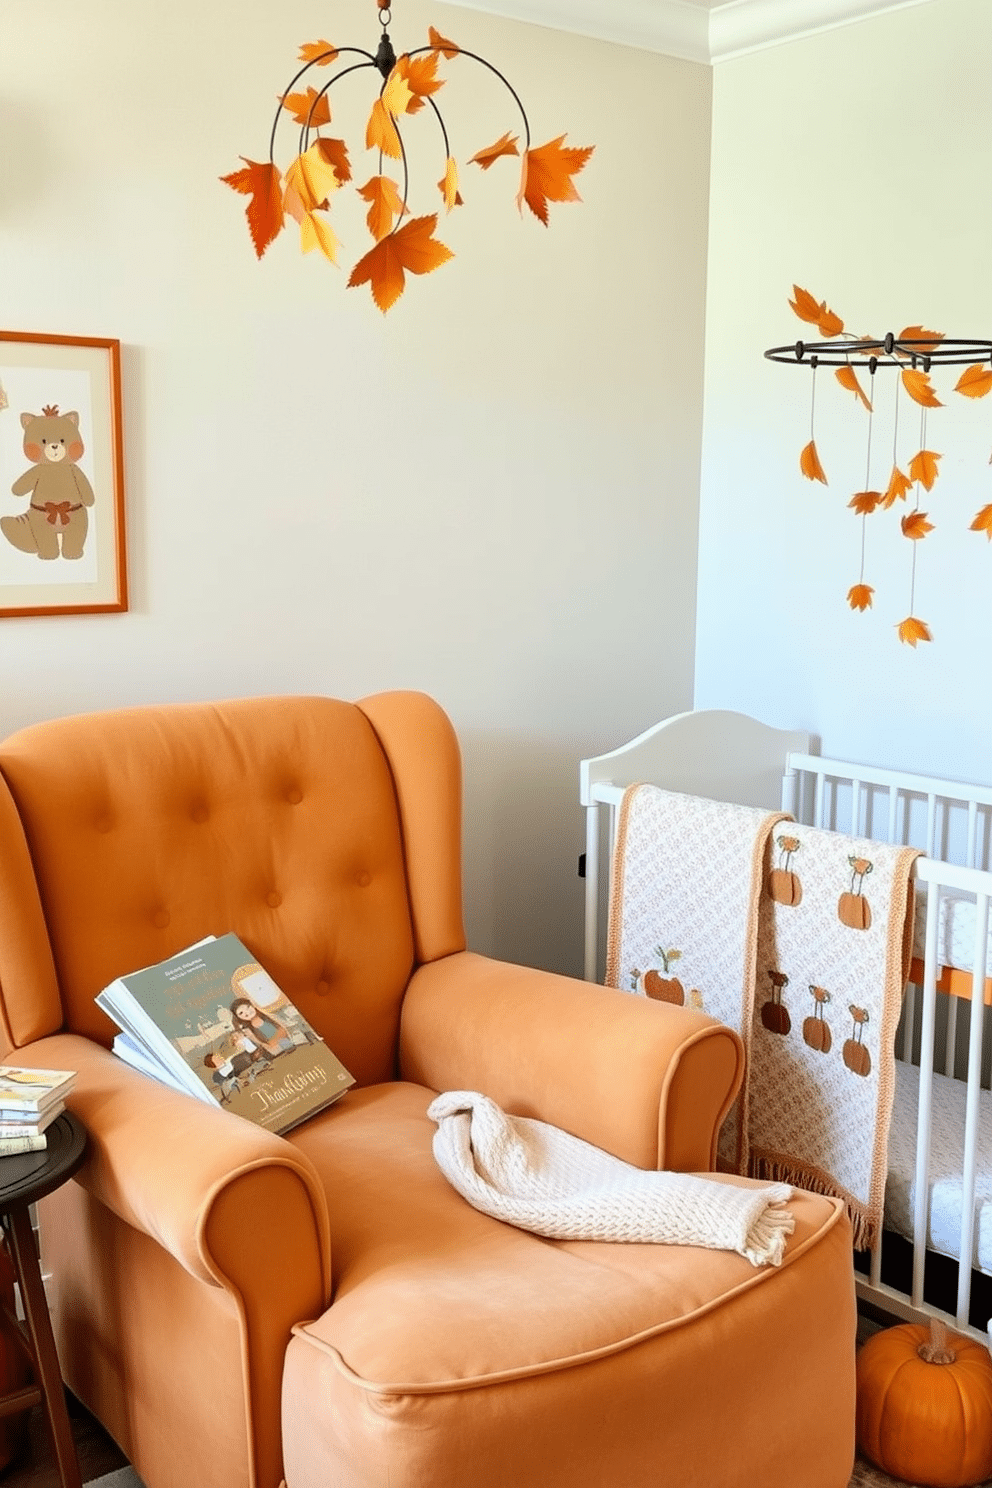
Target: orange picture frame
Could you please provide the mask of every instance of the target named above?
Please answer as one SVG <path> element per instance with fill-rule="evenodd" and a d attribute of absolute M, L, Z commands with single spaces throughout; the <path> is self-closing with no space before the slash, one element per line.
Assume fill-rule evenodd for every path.
<path fill-rule="evenodd" d="M 0 330 L 0 617 L 120 612 L 128 609 L 120 344 L 118 340 Z"/>

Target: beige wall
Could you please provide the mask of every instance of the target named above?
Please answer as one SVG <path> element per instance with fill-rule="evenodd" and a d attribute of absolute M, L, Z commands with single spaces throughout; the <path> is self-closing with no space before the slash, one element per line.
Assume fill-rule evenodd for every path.
<path fill-rule="evenodd" d="M 846 503 L 866 484 L 867 428 L 852 396 L 821 375 L 817 391 L 817 442 L 831 485 L 812 484 L 799 474 L 797 455 L 809 437 L 810 386 L 807 372 L 762 360 L 764 348 L 816 334 L 793 317 L 787 302 L 795 282 L 826 299 L 855 332 L 880 334 L 916 323 L 957 336 L 992 337 L 992 281 L 988 272 L 992 219 L 992 7 L 987 0 L 936 0 L 718 65 L 715 72 L 696 690 L 696 705 L 734 708 L 822 735 L 824 752 L 967 779 L 990 780 L 988 661 L 992 616 L 992 545 L 967 527 L 978 508 L 992 501 L 992 399 L 972 403 L 951 392 L 957 371 L 933 375 L 945 406 L 929 414 L 927 445 L 944 455 L 937 484 L 923 502 L 936 529 L 918 548 L 916 613 L 931 624 L 934 641 L 915 650 L 899 644 L 894 627 L 908 613 L 909 544 L 899 529 L 902 506 L 867 519 L 868 580 L 876 589 L 875 610 L 861 616 L 847 608 L 846 591 L 858 579 L 861 525 Z M 893 381 L 878 375 L 871 486 L 887 482 L 893 449 Z M 900 458 L 918 448 L 919 410 L 902 400 Z"/>
<path fill-rule="evenodd" d="M 451 711 L 467 751 L 469 924 L 477 948 L 572 970 L 581 965 L 577 762 L 689 703 L 692 681 L 711 72 L 705 67 L 411 0 L 396 6 L 396 44 L 421 45 L 430 22 L 503 68 L 525 99 L 538 143 L 561 132 L 598 150 L 578 183 L 585 204 L 553 208 L 550 229 L 516 215 L 516 169 L 464 170 L 465 207 L 440 226 L 457 258 L 430 279 L 415 280 L 387 319 L 336 269 L 300 256 L 288 235 L 256 263 L 238 198 L 217 181 L 246 155 L 264 156 L 272 111 L 302 42 L 322 36 L 374 45 L 377 28 L 372 0 L 266 6 L 139 0 L 4 0 L 0 8 L 0 327 L 119 338 L 122 342 L 132 611 L 124 616 L 0 620 L 0 731 L 62 713 L 138 702 L 303 689 L 351 697 L 387 687 L 425 687 Z M 446 120 L 463 159 L 513 123 L 495 93 L 474 78 L 456 92 L 454 69 Z M 345 265 L 366 251 L 361 217 L 341 217 Z M 9 486 L 16 471 L 0 471 L 0 504 Z M 373 168 L 356 143 L 356 172 Z"/>

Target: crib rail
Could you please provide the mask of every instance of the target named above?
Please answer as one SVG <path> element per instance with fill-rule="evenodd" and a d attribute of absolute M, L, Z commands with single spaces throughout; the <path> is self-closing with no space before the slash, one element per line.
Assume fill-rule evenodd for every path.
<path fill-rule="evenodd" d="M 976 1214 L 982 1127 L 992 1125 L 992 1077 L 983 1073 L 992 1063 L 986 1007 L 992 999 L 992 956 L 990 945 L 992 788 L 953 783 L 928 777 L 859 766 L 817 756 L 790 754 L 783 779 L 782 807 L 809 824 L 862 837 L 919 847 L 923 854 L 913 872 L 925 900 L 922 956 L 917 952 L 903 1010 L 896 1057 L 918 1070 L 915 1158 L 912 1186 L 912 1279 L 886 1280 L 886 1248 L 899 1243 L 889 1234 L 881 1236 L 872 1251 L 868 1275 L 858 1279 L 859 1296 L 887 1312 L 918 1321 L 939 1314 L 962 1330 L 984 1337 L 992 1302 L 973 1295 L 976 1267 L 989 1274 L 989 1256 L 977 1254 L 982 1228 Z M 934 1173 L 935 1091 L 940 1074 L 965 1088 L 961 1173 L 949 1184 L 953 1203 L 960 1203 L 960 1227 L 954 1249 L 957 1263 L 956 1296 L 936 1299 L 928 1283 L 928 1256 L 933 1254 L 938 1181 L 943 1192 L 948 1188 L 947 1175 Z M 968 948 L 956 947 L 953 960 L 969 964 L 949 966 L 948 936 L 941 933 L 950 910 L 974 920 Z M 959 1048 L 958 1016 L 966 1008 L 967 1049 Z"/>

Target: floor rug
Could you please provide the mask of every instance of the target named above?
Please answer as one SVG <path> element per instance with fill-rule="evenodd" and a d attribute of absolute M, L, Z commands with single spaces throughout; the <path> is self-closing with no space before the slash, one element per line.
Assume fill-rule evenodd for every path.
<path fill-rule="evenodd" d="M 91 1480 L 83 1488 L 143 1488 L 141 1481 L 131 1467 L 125 1467 L 95 1479 Z"/>

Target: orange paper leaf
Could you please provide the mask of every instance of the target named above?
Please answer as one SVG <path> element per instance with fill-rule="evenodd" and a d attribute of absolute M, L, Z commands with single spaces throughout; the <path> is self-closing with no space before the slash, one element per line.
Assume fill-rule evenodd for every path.
<path fill-rule="evenodd" d="M 800 456 L 800 467 L 802 474 L 811 480 L 817 480 L 824 484 L 828 483 L 816 449 L 815 442 L 811 440 L 803 449 Z"/>
<path fill-rule="evenodd" d="M 399 57 L 390 76 L 390 82 L 394 75 L 405 83 L 410 95 L 405 107 L 405 112 L 413 114 L 423 107 L 424 99 L 437 92 L 444 84 L 444 80 L 435 76 L 439 58 L 437 50 L 426 55 L 414 58 L 404 54 Z M 403 111 L 387 102 L 387 106 L 395 116 Z"/>
<path fill-rule="evenodd" d="M 901 641 L 915 648 L 918 641 L 932 642 L 932 635 L 926 623 L 912 616 L 902 621 L 898 626 L 898 636 Z"/>
<path fill-rule="evenodd" d="M 490 146 L 478 152 L 470 158 L 469 163 L 477 163 L 483 170 L 488 170 L 495 160 L 504 156 L 518 155 L 518 137 L 507 132 L 502 135 L 500 139 Z"/>
<path fill-rule="evenodd" d="M 316 150 L 322 160 L 333 170 L 338 182 L 344 184 L 351 180 L 351 171 L 346 142 L 342 139 L 320 137 L 311 148 Z"/>
<path fill-rule="evenodd" d="M 883 505 L 885 509 L 890 508 L 897 499 L 905 499 L 907 491 L 911 489 L 912 481 L 894 464 L 889 484 L 883 497 Z"/>
<path fill-rule="evenodd" d="M 969 531 L 985 531 L 987 538 L 992 542 L 992 503 L 981 508 L 971 523 Z"/>
<path fill-rule="evenodd" d="M 903 535 L 912 540 L 919 540 L 925 537 L 927 533 L 934 530 L 933 525 L 927 521 L 928 512 L 915 511 L 909 513 L 902 518 L 901 524 Z"/>
<path fill-rule="evenodd" d="M 939 473 L 936 463 L 943 457 L 939 454 L 929 450 L 920 450 L 910 463 L 909 472 L 911 480 L 920 483 L 927 491 L 931 490 Z"/>
<path fill-rule="evenodd" d="M 517 199 L 519 209 L 525 201 L 534 214 L 544 225 L 548 224 L 547 202 L 565 202 L 581 200 L 571 178 L 582 169 L 593 152 L 593 147 L 562 148 L 564 134 L 542 146 L 525 152 L 523 158 L 520 188 Z"/>
<path fill-rule="evenodd" d="M 851 499 L 848 504 L 858 515 L 866 515 L 872 513 L 883 500 L 882 492 L 871 490 L 857 493 Z"/>
<path fill-rule="evenodd" d="M 327 66 L 337 58 L 338 54 L 337 49 L 331 44 L 323 39 L 313 43 L 304 44 L 299 50 L 299 60 L 321 66 Z"/>
<path fill-rule="evenodd" d="M 282 106 L 291 113 L 295 121 L 302 126 L 318 127 L 331 122 L 331 114 L 327 95 L 309 87 L 306 93 L 290 93 L 282 97 Z"/>
<path fill-rule="evenodd" d="M 854 368 L 848 364 L 837 369 L 836 374 L 837 381 L 846 389 L 853 392 L 861 402 L 867 411 L 871 412 L 872 408 L 871 402 L 863 391 Z"/>
<path fill-rule="evenodd" d="M 348 281 L 349 287 L 370 283 L 374 301 L 385 314 L 405 288 L 405 272 L 420 274 L 431 272 L 453 256 L 452 251 L 432 236 L 438 222 L 436 214 L 413 219 L 380 241 L 356 265 Z"/>
<path fill-rule="evenodd" d="M 829 339 L 839 335 L 844 329 L 844 321 L 829 308 L 825 306 L 818 321 L 818 327 L 822 336 Z"/>
<path fill-rule="evenodd" d="M 819 325 L 820 319 L 826 309 L 825 302 L 818 301 L 807 291 L 795 284 L 793 287 L 795 299 L 789 301 L 790 306 L 796 315 L 802 320 L 806 322 Z"/>
<path fill-rule="evenodd" d="M 441 53 L 449 60 L 458 55 L 460 49 L 457 45 L 440 34 L 434 27 L 429 26 L 429 41 L 432 47 Z"/>
<path fill-rule="evenodd" d="M 363 187 L 357 189 L 360 196 L 371 204 L 367 216 L 367 222 L 374 239 L 379 242 L 391 232 L 395 219 L 405 214 L 407 210 L 400 196 L 397 183 L 384 175 L 373 176 Z"/>
<path fill-rule="evenodd" d="M 873 588 L 860 582 L 849 590 L 847 598 L 851 608 L 863 611 L 872 607 Z"/>
<path fill-rule="evenodd" d="M 246 215 L 257 257 L 261 258 L 267 248 L 282 229 L 284 218 L 280 172 L 271 162 L 259 163 L 243 157 L 246 168 L 219 178 L 239 193 L 251 196 Z"/>
<path fill-rule="evenodd" d="M 445 202 L 446 209 L 450 212 L 454 206 L 462 205 L 463 201 L 458 190 L 458 173 L 456 161 L 449 156 L 446 163 L 445 176 L 437 183 Z"/>
<path fill-rule="evenodd" d="M 974 365 L 964 370 L 955 386 L 955 391 L 972 398 L 978 398 L 986 396 L 992 389 L 992 368 L 982 365 Z"/>
<path fill-rule="evenodd" d="M 915 401 L 925 407 L 936 407 L 943 406 L 933 390 L 928 374 L 918 369 L 904 369 L 901 374 L 903 384 L 909 396 Z"/>
<path fill-rule="evenodd" d="M 936 332 L 925 328 L 919 325 L 912 325 L 904 328 L 895 339 L 900 342 L 923 343 L 915 348 L 920 354 L 925 354 L 927 346 L 933 347 L 944 339 L 944 333 Z"/>

